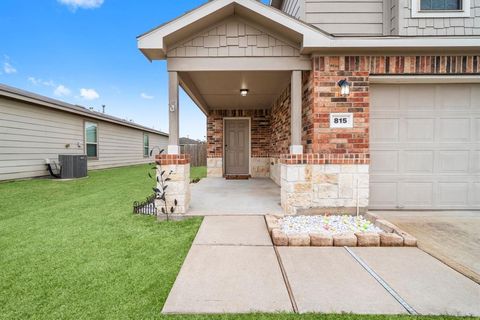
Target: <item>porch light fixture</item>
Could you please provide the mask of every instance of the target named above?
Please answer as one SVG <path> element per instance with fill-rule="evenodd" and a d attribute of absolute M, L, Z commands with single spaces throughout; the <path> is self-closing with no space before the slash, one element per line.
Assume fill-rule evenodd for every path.
<path fill-rule="evenodd" d="M 240 89 L 240 95 L 244 97 L 247 96 L 247 95 L 249 91 L 248 89 Z"/>
<path fill-rule="evenodd" d="M 350 89 L 351 83 L 348 82 L 347 79 L 343 79 L 343 80 L 338 81 L 338 85 L 341 89 L 341 95 L 344 96 L 348 96 L 350 93 Z"/>

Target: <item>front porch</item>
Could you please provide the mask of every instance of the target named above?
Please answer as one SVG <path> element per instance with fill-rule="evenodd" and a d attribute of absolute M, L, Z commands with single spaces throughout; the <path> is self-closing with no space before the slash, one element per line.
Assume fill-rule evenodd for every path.
<path fill-rule="evenodd" d="M 367 75 L 333 70 L 324 78 L 320 77 L 320 65 L 330 64 L 314 60 L 308 53 L 302 53 L 306 40 L 318 37 L 326 41 L 326 36 L 303 22 L 290 18 L 255 1 L 212 1 L 185 17 L 180 18 L 139 37 L 139 47 L 149 59 L 166 59 L 169 78 L 169 140 L 168 153 L 159 158 L 158 162 L 174 172 L 187 172 L 188 161 L 179 152 L 179 117 L 182 107 L 179 103 L 179 87 L 183 89 L 207 117 L 207 180 L 192 186 L 185 184 L 187 177 L 179 175 L 179 185 L 169 189 L 179 202 L 177 213 L 197 215 L 214 214 L 261 214 L 283 212 L 295 215 L 299 210 L 340 208 L 354 210 L 359 206 L 364 210 L 368 203 L 368 121 L 364 119 L 368 105 L 364 85 Z M 331 134 L 328 125 L 328 112 L 358 112 L 353 128 L 341 129 Z M 357 94 L 349 101 L 341 95 L 337 82 L 353 75 Z M 228 176 L 251 177 L 250 181 L 223 181 Z M 322 84 L 322 90 L 315 89 Z"/>
<path fill-rule="evenodd" d="M 280 205 L 280 187 L 268 178 L 255 178 L 247 180 L 228 180 L 221 178 L 206 178 L 195 184 L 191 184 L 191 197 L 190 208 L 187 212 L 188 216 L 231 215 L 262 215 L 266 213 L 275 214 L 281 214 L 283 211 Z"/>

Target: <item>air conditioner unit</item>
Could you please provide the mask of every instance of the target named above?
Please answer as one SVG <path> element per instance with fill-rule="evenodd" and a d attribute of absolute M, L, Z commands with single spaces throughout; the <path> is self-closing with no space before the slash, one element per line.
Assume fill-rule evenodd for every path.
<path fill-rule="evenodd" d="M 87 155 L 59 155 L 58 158 L 61 167 L 60 176 L 61 179 L 68 179 L 86 177 L 88 173 L 87 166 Z"/>

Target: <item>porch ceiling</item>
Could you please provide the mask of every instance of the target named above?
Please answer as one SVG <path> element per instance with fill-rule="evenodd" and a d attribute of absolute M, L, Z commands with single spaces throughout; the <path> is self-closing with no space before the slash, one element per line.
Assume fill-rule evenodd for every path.
<path fill-rule="evenodd" d="M 182 86 L 197 104 L 202 108 L 205 113 L 209 110 L 222 109 L 263 109 L 270 108 L 275 100 L 290 83 L 291 72 L 287 71 L 203 71 L 201 72 L 181 72 L 180 77 L 187 81 L 182 81 Z M 240 96 L 240 89 L 248 89 L 249 91 L 246 97 Z"/>

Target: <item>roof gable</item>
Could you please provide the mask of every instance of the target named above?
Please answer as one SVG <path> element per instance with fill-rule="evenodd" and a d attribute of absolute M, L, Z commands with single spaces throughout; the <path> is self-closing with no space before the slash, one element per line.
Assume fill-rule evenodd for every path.
<path fill-rule="evenodd" d="M 325 45 L 330 41 L 330 37 L 316 28 L 299 20 L 295 19 L 276 9 L 255 0 L 213 0 L 196 9 L 191 11 L 176 19 L 162 25 L 138 37 L 138 47 L 150 60 L 159 59 L 165 59 L 167 52 L 174 47 L 177 43 L 194 35 L 200 30 L 206 29 L 232 16 L 243 17 L 260 26 L 265 30 L 269 30 L 273 33 L 280 34 L 286 39 L 291 42 L 296 43 L 301 47 L 307 43 L 314 41 L 319 42 L 325 41 Z"/>
<path fill-rule="evenodd" d="M 282 38 L 257 25 L 243 19 L 236 17 L 232 17 L 224 20 L 215 26 L 208 28 L 197 34 L 183 41 L 169 49 L 167 53 L 167 57 L 216 57 L 235 56 L 239 57 L 250 56 L 265 56 L 288 57 L 299 56 L 299 45 Z"/>

